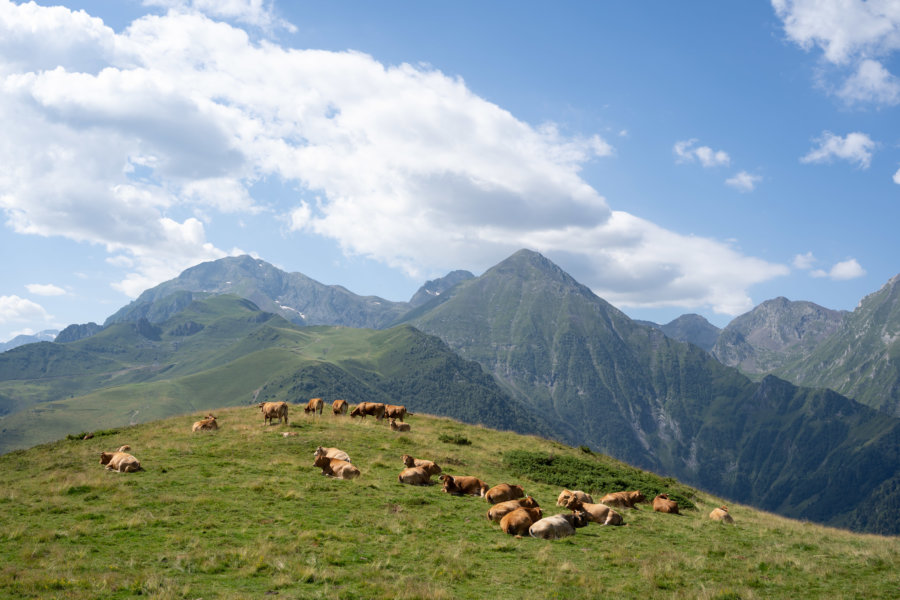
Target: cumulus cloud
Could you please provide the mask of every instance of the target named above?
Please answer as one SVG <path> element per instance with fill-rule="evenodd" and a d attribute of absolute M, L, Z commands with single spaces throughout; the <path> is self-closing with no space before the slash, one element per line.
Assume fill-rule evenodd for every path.
<path fill-rule="evenodd" d="M 816 259 L 812 252 L 806 252 L 808 253 L 795 255 L 792 264 L 795 268 L 803 270 L 809 270 L 815 265 Z"/>
<path fill-rule="evenodd" d="M 846 280 L 853 279 L 864 276 L 866 272 L 855 258 L 844 261 L 834 264 L 831 269 L 827 271 L 820 269 L 812 271 L 811 276 L 819 278 L 829 278 L 833 280 Z"/>
<path fill-rule="evenodd" d="M 753 191 L 758 183 L 762 180 L 761 176 L 751 174 L 745 171 L 741 171 L 725 181 L 725 183 L 741 192 L 748 192 Z"/>
<path fill-rule="evenodd" d="M 27 284 L 26 289 L 33 294 L 43 296 L 57 296 L 64 295 L 68 292 L 61 287 L 51 284 Z"/>
<path fill-rule="evenodd" d="M 265 1 L 261 0 L 143 0 L 144 6 L 152 6 L 181 11 L 193 11 L 205 14 L 211 17 L 237 21 L 265 29 L 271 29 L 276 26 L 285 28 L 290 31 L 295 31 L 297 27 L 275 15 L 274 0 Z"/>
<path fill-rule="evenodd" d="M 52 318 L 43 307 L 33 301 L 14 295 L 9 296 L 0 296 L 0 324 L 30 321 L 48 321 Z"/>
<path fill-rule="evenodd" d="M 900 10 L 895 0 L 772 0 L 776 15 L 782 20 L 787 37 L 806 51 L 819 47 L 824 60 L 834 66 L 845 82 L 838 87 L 837 94 L 849 103 L 868 102 L 885 105 L 897 105 L 900 101 L 897 78 L 888 72 L 879 59 L 887 58 L 900 48 Z"/>
<path fill-rule="evenodd" d="M 699 162 L 703 167 L 726 166 L 730 164 L 730 157 L 725 151 L 719 150 L 714 150 L 707 146 L 695 146 L 697 139 L 691 139 L 676 142 L 673 149 L 677 162 L 684 163 Z"/>
<path fill-rule="evenodd" d="M 822 136 L 816 139 L 817 146 L 813 148 L 799 160 L 804 163 L 818 163 L 829 162 L 835 159 L 845 160 L 852 163 L 856 163 L 859 167 L 865 169 L 870 166 L 873 151 L 877 144 L 866 134 L 858 132 L 851 133 L 843 138 L 826 130 Z"/>
<path fill-rule="evenodd" d="M 900 185 L 900 169 L 898 169 L 893 176 L 893 182 L 899 185 Z"/>
<path fill-rule="evenodd" d="M 112 264 L 129 271 L 114 287 L 132 296 L 196 263 L 238 252 L 219 248 L 207 237 L 219 213 L 264 215 L 280 224 L 285 235 L 318 235 L 335 241 L 345 254 L 368 257 L 420 277 L 458 268 L 482 270 L 524 246 L 567 259 L 566 267 L 603 296 L 624 306 L 709 306 L 734 315 L 753 307 L 746 290 L 754 284 L 786 273 L 787 267 L 744 256 L 727 242 L 677 234 L 611 207 L 579 174 L 585 163 L 614 155 L 615 149 L 599 135 L 564 136 L 554 124 L 531 125 L 473 93 L 461 79 L 421 65 L 385 65 L 363 53 L 291 49 L 270 41 L 254 42 L 245 30 L 207 15 L 248 22 L 270 3 L 153 2 L 170 9 L 165 15 L 142 17 L 118 34 L 82 13 L 53 9 L 54 31 L 64 32 L 44 57 L 12 49 L 40 46 L 47 8 L 0 1 L 0 41 L 17 59 L 0 63 L 0 121 L 7 125 L 0 141 L 0 205 L 9 228 L 21 234 L 63 237 L 104 247 Z M 728 154 L 689 141 L 680 146 L 683 158 L 707 166 L 728 165 Z M 296 192 L 290 200 L 254 196 L 255 182 L 277 179 Z"/>

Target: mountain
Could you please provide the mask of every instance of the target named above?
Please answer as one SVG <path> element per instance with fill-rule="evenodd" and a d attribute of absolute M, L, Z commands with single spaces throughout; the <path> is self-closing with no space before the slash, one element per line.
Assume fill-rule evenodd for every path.
<path fill-rule="evenodd" d="M 585 444 L 642 468 L 651 469 L 733 499 L 786 515 L 887 533 L 900 533 L 900 520 L 890 516 L 895 496 L 885 497 L 879 493 L 900 484 L 900 420 L 889 418 L 831 391 L 800 388 L 772 376 L 755 383 L 735 369 L 723 365 L 697 346 L 670 339 L 657 329 L 635 323 L 541 255 L 522 250 L 475 279 L 458 284 L 442 301 L 411 312 L 410 324 L 439 337 L 462 356 L 480 363 L 512 397 L 542 415 L 555 438 L 575 444 Z"/>
<path fill-rule="evenodd" d="M 456 270 L 441 278 L 427 281 L 412 297 L 409 302 L 410 307 L 416 308 L 428 302 L 446 292 L 460 283 L 475 278 L 471 272 L 463 270 Z"/>
<path fill-rule="evenodd" d="M 137 322 L 112 323 L 91 337 L 65 344 L 44 343 L 27 345 L 0 355 L 0 452 L 26 447 L 77 432 L 119 426 L 218 407 L 247 405 L 264 400 L 283 400 L 298 404 L 318 395 L 331 401 L 341 396 L 354 404 L 363 400 L 406 405 L 411 412 L 423 411 L 498 428 L 548 434 L 547 427 L 526 408 L 512 401 L 478 364 L 462 359 L 438 339 L 405 325 L 385 330 L 356 329 L 344 327 L 300 327 L 261 309 L 248 300 L 223 294 L 195 301 L 159 324 L 142 318 Z"/>
<path fill-rule="evenodd" d="M 894 416 L 900 416 L 900 274 L 889 280 L 880 290 L 862 299 L 854 311 L 844 316 L 838 329 L 815 347 L 813 351 L 776 370 L 778 375 L 804 385 L 831 388 L 860 402 Z"/>
<path fill-rule="evenodd" d="M 246 256 L 225 258 L 200 264 L 184 271 L 176 278 L 145 291 L 135 300 L 108 318 L 103 326 L 116 323 L 131 322 L 144 318 L 153 323 L 162 322 L 189 305 L 192 301 L 215 295 L 232 294 L 248 299 L 265 311 L 277 314 L 294 323 L 302 325 L 336 325 L 361 328 L 382 328 L 396 320 L 409 309 L 408 303 L 390 301 L 374 296 L 359 296 L 340 286 L 322 284 L 300 273 L 287 273 L 264 261 Z"/>
<path fill-rule="evenodd" d="M 694 344 L 707 351 L 711 351 L 717 340 L 721 330 L 703 317 L 696 314 L 684 314 L 664 325 L 660 325 L 647 321 L 634 321 L 637 323 L 657 328 L 670 337 L 677 340 Z"/>
<path fill-rule="evenodd" d="M 69 343 L 92 336 L 101 331 L 103 327 L 93 322 L 85 324 L 73 324 L 66 327 L 61 331 L 54 341 L 58 343 Z"/>
<path fill-rule="evenodd" d="M 776 372 L 783 366 L 807 355 L 826 339 L 840 329 L 848 313 L 825 308 L 811 302 L 801 301 L 791 301 L 782 296 L 762 303 L 749 312 L 734 319 L 722 330 L 711 352 L 723 364 L 736 367 L 747 374 L 756 375 Z"/>
<path fill-rule="evenodd" d="M 19 335 L 6 342 L 0 342 L 0 352 L 4 352 L 23 345 L 45 341 L 54 341 L 54 340 L 59 332 L 58 330 L 44 330 L 32 335 Z"/>

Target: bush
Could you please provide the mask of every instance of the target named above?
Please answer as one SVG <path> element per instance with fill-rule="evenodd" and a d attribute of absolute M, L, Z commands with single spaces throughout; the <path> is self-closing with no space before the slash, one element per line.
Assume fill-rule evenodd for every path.
<path fill-rule="evenodd" d="M 448 434 L 440 434 L 438 437 L 439 441 L 458 445 L 471 445 L 471 441 L 467 438 L 459 434 L 450 435 Z"/>

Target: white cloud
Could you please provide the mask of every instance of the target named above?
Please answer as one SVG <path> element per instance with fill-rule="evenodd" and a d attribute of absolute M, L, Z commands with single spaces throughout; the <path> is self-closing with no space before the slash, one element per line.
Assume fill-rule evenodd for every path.
<path fill-rule="evenodd" d="M 795 268 L 803 270 L 809 270 L 815 265 L 816 259 L 812 252 L 806 252 L 808 253 L 795 255 L 792 264 Z"/>
<path fill-rule="evenodd" d="M 900 5 L 894 0 L 771 0 L 776 14 L 782 20 L 787 37 L 808 52 L 815 47 L 821 48 L 825 60 L 835 66 L 842 77 L 849 70 L 850 74 L 836 93 L 849 103 L 868 102 L 895 106 L 900 100 L 897 80 L 876 58 L 889 56 L 900 48 Z"/>
<path fill-rule="evenodd" d="M 65 295 L 68 293 L 62 288 L 52 284 L 27 284 L 26 289 L 33 294 L 43 296 L 56 296 Z"/>
<path fill-rule="evenodd" d="M 233 20 L 266 29 L 270 29 L 275 26 L 283 27 L 290 31 L 297 31 L 295 26 L 275 15 L 274 0 L 143 0 L 144 6 L 154 6 L 179 11 L 195 11 L 216 18 Z"/>
<path fill-rule="evenodd" d="M 676 161 L 680 163 L 687 163 L 699 161 L 702 166 L 707 168 L 717 166 L 726 166 L 730 164 L 730 157 L 725 151 L 719 150 L 717 151 L 707 146 L 703 146 L 695 147 L 696 139 L 677 141 L 672 149 L 676 156 Z"/>
<path fill-rule="evenodd" d="M 811 272 L 811 276 L 819 278 L 829 278 L 835 280 L 848 280 L 864 276 L 866 272 L 856 260 L 851 258 L 845 261 L 839 262 L 833 265 L 831 269 L 827 271 L 819 269 Z"/>
<path fill-rule="evenodd" d="M 829 162 L 835 158 L 858 164 L 860 168 L 867 169 L 870 165 L 872 153 L 877 144 L 866 134 L 858 132 L 848 134 L 843 138 L 825 130 L 820 138 L 816 139 L 818 146 L 812 149 L 799 160 L 804 163 L 816 163 Z"/>
<path fill-rule="evenodd" d="M 758 183 L 762 180 L 761 176 L 751 174 L 745 171 L 741 171 L 725 181 L 725 183 L 741 192 L 748 192 L 753 191 Z"/>
<path fill-rule="evenodd" d="M 440 274 L 454 268 L 484 269 L 523 246 L 567 258 L 587 283 L 607 298 L 628 306 L 710 306 L 732 315 L 752 308 L 747 287 L 787 272 L 787 267 L 744 256 L 728 243 L 678 234 L 609 207 L 604 198 L 579 175 L 586 162 L 613 155 L 616 150 L 599 135 L 565 136 L 552 123 L 534 127 L 471 92 L 463 80 L 422 66 L 381 64 L 365 53 L 286 49 L 272 42 L 253 43 L 246 31 L 196 12 L 227 16 L 198 2 L 155 2 L 173 9 L 163 16 L 144 16 L 118 34 L 80 13 L 55 11 L 56 30 L 64 31 L 51 58 L 11 60 L 0 73 L 0 121 L 6 125 L 0 140 L 0 203 L 8 227 L 21 234 L 64 237 L 101 246 L 126 274 L 113 287 L 132 296 L 196 263 L 229 255 L 206 238 L 218 213 L 273 215 L 287 224 L 288 234 L 315 234 L 335 240 L 347 255 L 366 256 L 418 276 Z M 18 39 L 15 48 L 40 46 L 45 8 L 0 1 L 0 40 Z M 729 164 L 728 154 L 691 141 L 680 146 L 685 158 L 709 167 Z M 292 201 L 253 197 L 253 183 L 270 178 L 298 191 Z M 100 65 L 89 69 L 66 57 L 68 48 Z M 269 3 L 243 3 L 245 21 Z"/>
<path fill-rule="evenodd" d="M 899 185 L 900 185 L 900 169 L 898 169 L 893 176 L 893 182 Z"/>
<path fill-rule="evenodd" d="M 900 103 L 900 79 L 893 75 L 878 62 L 867 58 L 860 63 L 855 74 L 848 78 L 837 94 L 849 104 L 869 101 L 885 105 L 895 105 Z"/>
<path fill-rule="evenodd" d="M 0 324 L 4 324 L 12 322 L 39 321 L 48 321 L 52 318 L 43 307 L 33 301 L 14 295 L 9 296 L 0 296 Z"/>

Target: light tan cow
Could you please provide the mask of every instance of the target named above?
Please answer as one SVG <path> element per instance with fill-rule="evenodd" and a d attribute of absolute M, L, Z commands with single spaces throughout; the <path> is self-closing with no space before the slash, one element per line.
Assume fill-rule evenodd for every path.
<path fill-rule="evenodd" d="M 352 479 L 360 476 L 360 470 L 349 462 L 343 460 L 331 458 L 324 456 L 319 456 L 315 458 L 314 465 L 322 469 L 322 474 L 326 476 L 343 479 Z"/>
<path fill-rule="evenodd" d="M 731 524 L 734 524 L 734 520 L 729 513 L 726 506 L 720 506 L 720 507 L 713 509 L 709 515 L 709 518 L 713 520 Z"/>
<path fill-rule="evenodd" d="M 99 461 L 101 465 L 106 465 L 106 470 L 113 470 L 121 473 L 134 472 L 143 470 L 138 460 L 133 456 L 125 452 L 101 452 Z"/>
<path fill-rule="evenodd" d="M 608 506 L 602 503 L 584 503 L 572 496 L 567 503 L 566 507 L 575 512 L 583 511 L 587 514 L 589 521 L 598 523 L 601 525 L 623 525 L 623 519 L 621 515 Z"/>
<path fill-rule="evenodd" d="M 211 431 L 218 430 L 217 419 L 214 415 L 208 414 L 204 419 L 195 422 L 192 427 L 192 432 L 203 431 Z"/>
<path fill-rule="evenodd" d="M 572 491 L 565 488 L 559 495 L 556 505 L 559 506 L 565 506 L 570 497 L 574 496 L 583 502 L 593 503 L 594 501 L 591 495 L 580 490 Z"/>
<path fill-rule="evenodd" d="M 337 448 L 319 446 L 314 453 L 314 457 L 324 456 L 328 458 L 334 458 L 346 461 L 347 462 L 352 462 L 348 454 L 344 451 Z"/>
<path fill-rule="evenodd" d="M 567 514 L 559 514 L 544 518 L 534 523 L 529 529 L 529 534 L 533 537 L 547 539 L 557 539 L 575 534 L 576 528 L 584 527 L 588 525 L 590 521 L 586 513 L 582 512 L 576 512 Z"/>
<path fill-rule="evenodd" d="M 402 405 L 394 405 L 386 404 L 384 414 L 385 418 L 397 419 L 402 422 L 408 413 L 406 407 Z"/>
<path fill-rule="evenodd" d="M 430 473 L 421 467 L 410 467 L 404 469 L 398 476 L 398 482 L 413 485 L 429 485 L 432 483 Z"/>
<path fill-rule="evenodd" d="M 279 402 L 261 402 L 256 406 L 261 409 L 261 411 L 264 416 L 265 425 L 277 419 L 280 424 L 283 417 L 284 423 L 288 425 L 288 403 L 281 401 Z"/>
<path fill-rule="evenodd" d="M 304 408 L 304 412 L 308 413 L 312 412 L 314 414 L 319 413 L 317 414 L 321 415 L 324 409 L 324 401 L 320 398 L 314 398 L 309 400 L 307 404 Z"/>
<path fill-rule="evenodd" d="M 404 454 L 401 459 L 404 465 L 409 468 L 416 467 L 422 467 L 431 475 L 439 475 L 442 471 L 441 467 L 432 461 L 424 459 L 416 459 L 409 455 Z"/>
<path fill-rule="evenodd" d="M 393 431 L 405 432 L 409 432 L 411 429 L 410 425 L 406 423 L 402 423 L 398 424 L 395 419 L 391 418 L 390 421 L 390 426 Z"/>
<path fill-rule="evenodd" d="M 347 414 L 349 409 L 349 405 L 346 400 L 340 399 L 336 399 L 332 405 L 333 415 L 338 416 Z"/>
<path fill-rule="evenodd" d="M 361 416 L 363 419 L 368 415 L 374 416 L 380 421 L 384 416 L 385 405 L 383 403 L 361 402 L 349 413 L 351 417 Z"/>

